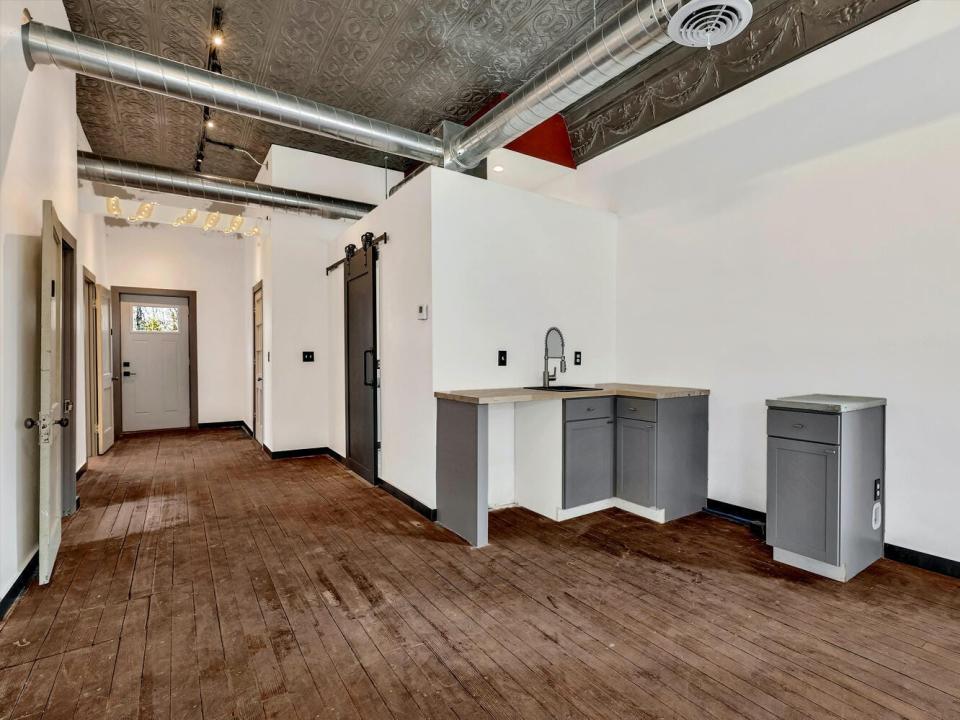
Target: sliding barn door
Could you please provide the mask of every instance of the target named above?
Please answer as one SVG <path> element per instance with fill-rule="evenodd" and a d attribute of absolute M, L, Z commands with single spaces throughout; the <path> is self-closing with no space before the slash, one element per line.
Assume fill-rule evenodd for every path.
<path fill-rule="evenodd" d="M 353 256 L 347 259 L 344 266 L 345 292 L 346 407 L 347 413 L 346 434 L 347 464 L 355 472 L 373 484 L 377 483 L 377 393 L 378 379 L 376 311 L 376 271 L 377 249 L 373 245 L 357 250 Z"/>
<path fill-rule="evenodd" d="M 40 403 L 38 419 L 39 441 L 39 581 L 43 585 L 50 581 L 61 539 L 62 429 L 68 421 L 63 411 L 62 392 L 63 259 L 62 240 L 57 229 L 58 224 L 52 203 L 44 200 L 41 257 L 41 280 L 39 296 L 40 326 Z"/>
<path fill-rule="evenodd" d="M 114 396 L 113 351 L 113 319 L 110 290 L 98 284 L 96 290 L 97 323 L 98 327 L 97 360 L 99 381 L 98 414 L 98 450 L 100 454 L 106 453 L 114 443 L 115 436 L 114 423 Z"/>

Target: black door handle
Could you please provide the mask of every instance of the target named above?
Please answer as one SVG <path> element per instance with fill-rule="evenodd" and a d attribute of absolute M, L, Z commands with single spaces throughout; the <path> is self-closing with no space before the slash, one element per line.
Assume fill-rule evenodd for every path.
<path fill-rule="evenodd" d="M 372 349 L 365 350 L 363 354 L 363 384 L 369 387 L 375 387 L 375 382 L 370 380 L 368 377 L 368 364 L 367 360 L 369 355 L 371 361 L 373 358 L 374 350 Z"/>
<path fill-rule="evenodd" d="M 66 428 L 70 422 L 68 417 L 62 417 L 62 418 L 53 422 L 52 424 L 60 425 L 61 427 Z"/>

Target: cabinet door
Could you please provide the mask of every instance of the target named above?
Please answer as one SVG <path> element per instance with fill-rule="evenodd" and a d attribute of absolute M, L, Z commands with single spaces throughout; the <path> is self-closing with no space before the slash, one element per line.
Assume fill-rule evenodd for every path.
<path fill-rule="evenodd" d="M 634 503 L 648 507 L 656 507 L 657 500 L 656 485 L 656 423 L 620 418 L 617 422 L 617 496 Z"/>
<path fill-rule="evenodd" d="M 837 446 L 770 437 L 768 441 L 767 502 L 767 544 L 834 565 L 839 563 L 839 467 Z"/>
<path fill-rule="evenodd" d="M 613 497 L 614 486 L 614 445 L 615 441 L 614 420 L 604 419 L 572 421 L 565 423 L 564 452 L 564 479 L 563 508 L 569 508 Z"/>

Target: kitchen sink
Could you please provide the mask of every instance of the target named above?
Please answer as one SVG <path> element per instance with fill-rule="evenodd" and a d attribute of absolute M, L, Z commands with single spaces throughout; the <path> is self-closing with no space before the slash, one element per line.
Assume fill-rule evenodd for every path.
<path fill-rule="evenodd" d="M 552 385 L 550 386 L 527 386 L 523 389 L 539 390 L 543 391 L 560 392 L 594 391 L 600 389 L 593 387 L 584 387 L 560 385 Z"/>

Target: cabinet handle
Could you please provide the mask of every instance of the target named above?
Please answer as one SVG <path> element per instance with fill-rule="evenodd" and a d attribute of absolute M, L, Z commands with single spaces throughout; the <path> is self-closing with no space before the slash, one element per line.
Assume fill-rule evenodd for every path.
<path fill-rule="evenodd" d="M 628 410 L 632 412 L 636 412 L 637 410 L 637 408 L 635 407 L 629 407 Z"/>
<path fill-rule="evenodd" d="M 806 426 L 805 425 L 801 423 L 797 423 L 792 425 L 792 427 L 796 429 L 802 429 Z"/>
<path fill-rule="evenodd" d="M 587 409 L 586 407 L 586 412 L 593 412 L 595 408 L 589 407 Z"/>

